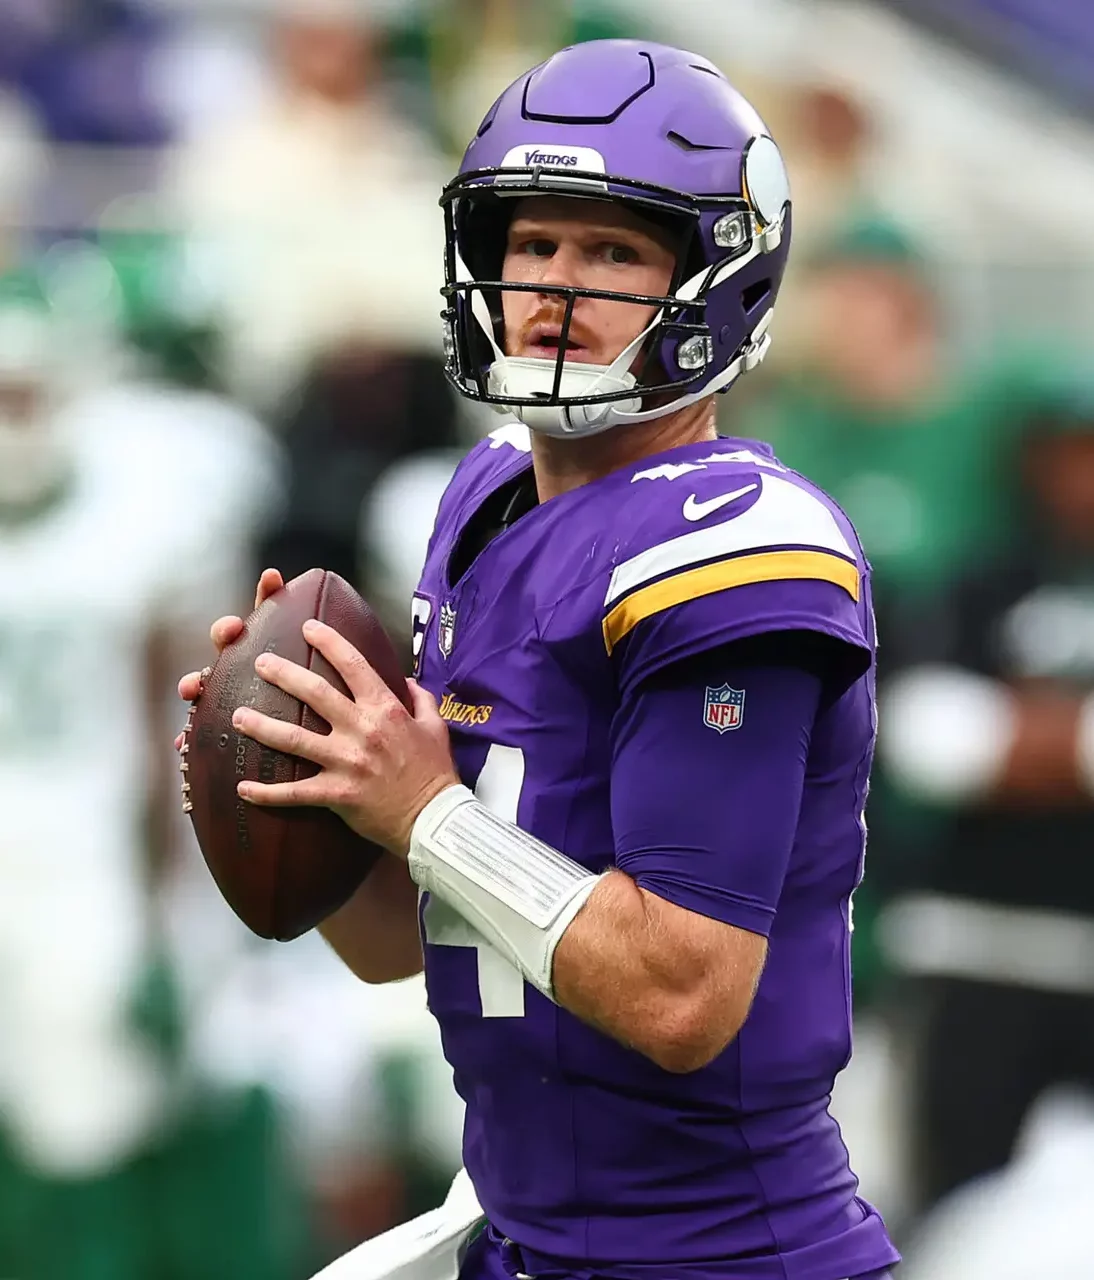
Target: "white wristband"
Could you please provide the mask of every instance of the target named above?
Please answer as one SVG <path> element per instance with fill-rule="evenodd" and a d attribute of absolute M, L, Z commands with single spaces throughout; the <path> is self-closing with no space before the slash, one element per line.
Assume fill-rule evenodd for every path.
<path fill-rule="evenodd" d="M 1088 794 L 1094 797 L 1094 694 L 1086 698 L 1081 706 L 1077 740 L 1077 768 L 1079 779 Z"/>
<path fill-rule="evenodd" d="M 561 937 L 601 877 L 487 810 L 464 785 L 455 785 L 444 790 L 423 809 L 413 827 L 408 863 L 413 881 L 454 908 L 544 994 L 553 999 L 552 968 L 554 952 Z"/>

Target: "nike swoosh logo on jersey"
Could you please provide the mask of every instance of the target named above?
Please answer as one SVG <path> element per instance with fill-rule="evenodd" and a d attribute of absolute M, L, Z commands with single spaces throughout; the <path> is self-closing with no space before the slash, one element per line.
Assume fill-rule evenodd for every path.
<path fill-rule="evenodd" d="M 688 496 L 683 506 L 683 514 L 686 519 L 693 522 L 700 521 L 738 498 L 755 490 L 758 486 L 754 483 L 727 494 L 721 495 L 703 502 L 697 502 L 695 493 Z"/>

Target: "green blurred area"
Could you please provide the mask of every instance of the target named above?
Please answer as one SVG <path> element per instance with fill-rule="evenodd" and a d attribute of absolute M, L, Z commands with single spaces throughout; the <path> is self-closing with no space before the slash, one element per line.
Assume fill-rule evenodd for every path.
<path fill-rule="evenodd" d="M 31 1169 L 8 1142 L 0 1141 L 0 1269 L 4 1275 L 33 1277 L 37 1280 L 296 1280 L 306 1273 L 315 1249 L 303 1189 L 285 1157 L 278 1108 L 266 1092 L 256 1089 L 232 1098 L 209 1098 L 192 1107 L 145 1152 L 116 1169 L 83 1180 L 45 1177 Z"/>

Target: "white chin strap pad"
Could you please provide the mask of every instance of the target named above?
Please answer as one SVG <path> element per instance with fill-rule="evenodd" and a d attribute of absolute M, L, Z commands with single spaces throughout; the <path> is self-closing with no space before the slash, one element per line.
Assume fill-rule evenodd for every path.
<path fill-rule="evenodd" d="M 756 368 L 767 355 L 771 341 L 768 331 L 775 312 L 770 309 L 750 336 L 750 341 L 740 355 L 719 375 L 697 392 L 681 395 L 661 406 L 642 411 L 640 396 L 629 397 L 625 400 L 587 405 L 534 406 L 515 404 L 494 405 L 500 413 L 514 416 L 531 430 L 556 438 L 581 438 L 595 435 L 616 427 L 634 425 L 655 420 L 684 409 L 728 388 L 740 375 Z M 537 373 L 546 380 L 534 389 L 522 393 L 549 396 L 553 385 L 555 361 L 547 360 L 504 357 L 490 369 L 489 384 L 493 390 L 494 371 L 500 363 L 545 366 Z M 560 388 L 560 395 L 582 394 L 568 390 L 565 375 Z M 623 390 L 636 385 L 633 375 L 627 374 Z M 613 389 L 610 383 L 600 382 L 597 389 L 601 392 Z M 516 388 L 506 381 L 507 394 L 516 394 Z M 599 369 L 603 366 L 583 366 L 587 369 Z"/>
<path fill-rule="evenodd" d="M 635 395 L 611 402 L 562 406 L 539 406 L 516 403 L 500 406 L 504 412 L 511 413 L 531 428 L 545 434 L 560 437 L 594 434 L 610 425 L 610 411 L 616 409 L 633 414 L 641 409 L 641 396 Z M 501 356 L 492 365 L 488 374 L 488 389 L 492 395 L 519 400 L 535 397 L 550 398 L 557 372 L 557 361 L 553 359 Z M 636 379 L 628 372 L 618 372 L 611 366 L 569 361 L 564 364 L 558 393 L 564 400 L 604 394 L 623 396 L 636 386 Z"/>

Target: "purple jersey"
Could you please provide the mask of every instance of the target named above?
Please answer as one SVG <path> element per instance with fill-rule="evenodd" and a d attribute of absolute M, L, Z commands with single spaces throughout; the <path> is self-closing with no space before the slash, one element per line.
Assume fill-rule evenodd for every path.
<path fill-rule="evenodd" d="M 828 1102 L 834 1077 L 850 1056 L 849 898 L 862 872 L 862 817 L 874 732 L 872 681 L 873 630 L 867 568 L 850 522 L 826 497 L 755 442 L 723 439 L 680 447 L 643 460 L 535 507 L 492 540 L 453 582 L 450 568 L 461 535 L 481 505 L 531 466 L 526 430 L 512 425 L 496 432 L 465 459 L 444 496 L 413 610 L 417 676 L 439 701 L 463 780 L 487 806 L 595 872 L 617 864 L 634 844 L 610 790 L 614 754 L 637 699 L 656 674 L 732 643 L 771 632 L 818 632 L 848 656 L 849 678 L 818 714 L 809 739 L 800 804 L 784 871 L 737 887 L 726 874 L 737 828 L 748 828 L 748 805 L 719 814 L 720 795 L 708 796 L 718 848 L 701 851 L 720 868 L 712 878 L 677 855 L 670 874 L 647 886 L 681 905 L 769 937 L 769 955 L 750 1015 L 735 1040 L 708 1067 L 674 1075 L 587 1025 L 537 992 L 446 903 L 424 894 L 421 913 L 429 1000 L 466 1109 L 464 1160 L 491 1224 L 539 1260 L 610 1265 L 612 1276 L 642 1275 L 644 1266 L 784 1280 L 836 1280 L 882 1268 L 897 1260 L 877 1213 L 862 1200 Z M 746 715 L 741 692 L 728 685 L 707 688 L 696 721 L 717 742 Z M 652 751 L 647 792 L 675 803 Z M 668 724 L 663 761 L 679 753 Z"/>

